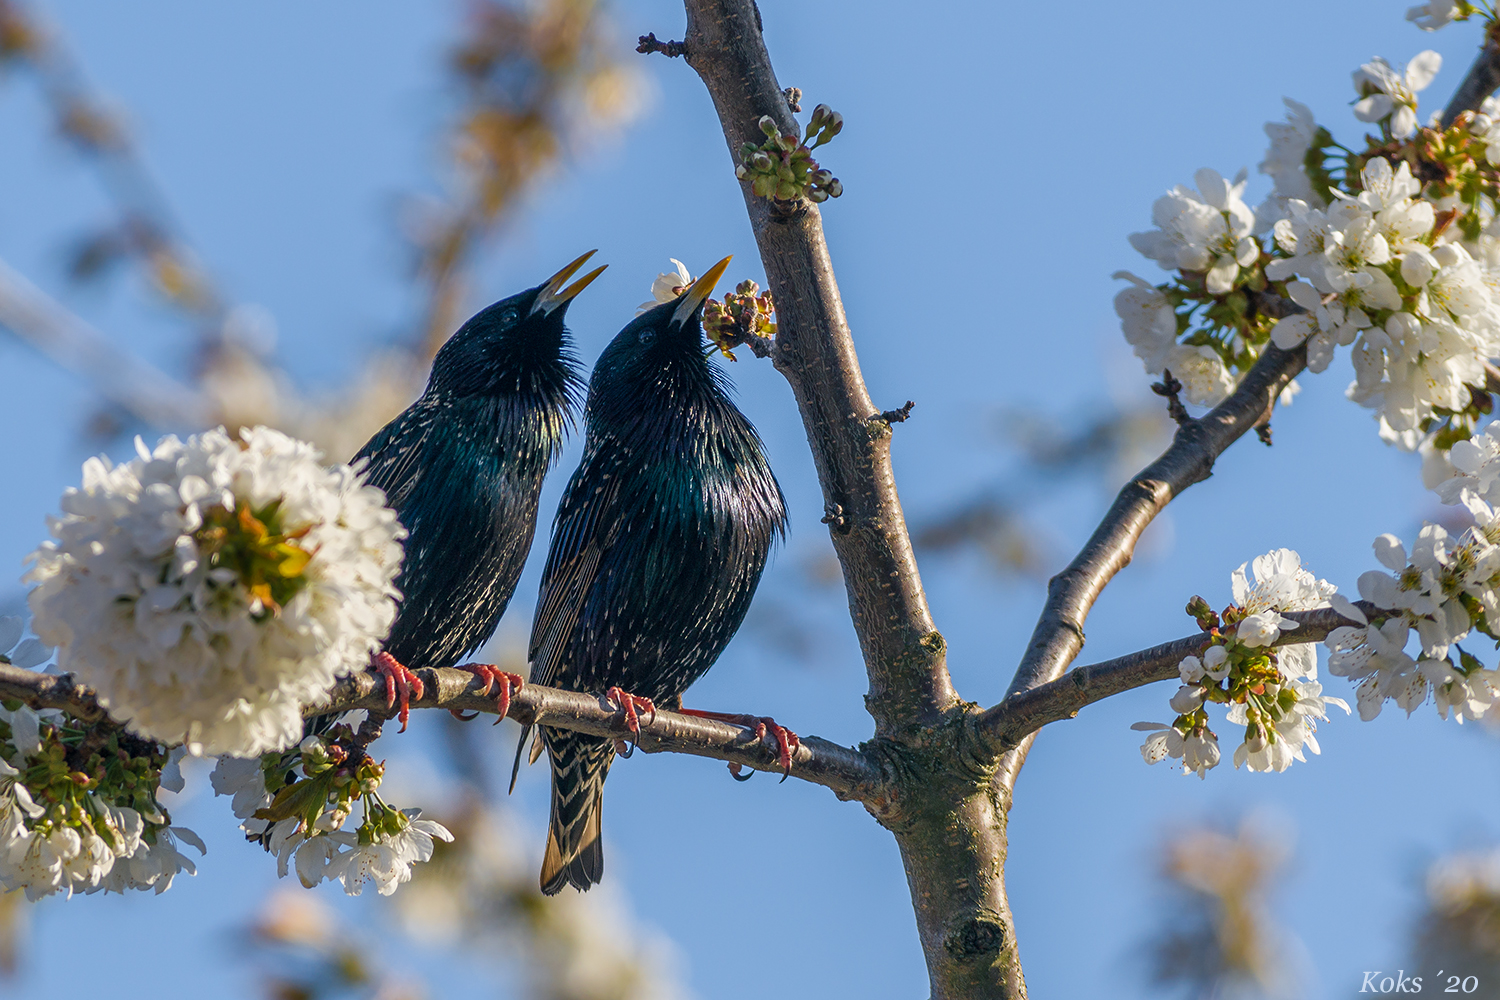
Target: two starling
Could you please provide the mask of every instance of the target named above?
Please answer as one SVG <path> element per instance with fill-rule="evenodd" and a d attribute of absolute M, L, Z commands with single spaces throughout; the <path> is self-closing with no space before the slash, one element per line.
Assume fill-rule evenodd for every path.
<path fill-rule="evenodd" d="M 702 306 L 730 261 L 726 257 L 675 300 L 653 308 L 626 325 L 598 359 L 588 387 L 585 453 L 559 504 L 529 649 L 532 682 L 581 691 L 610 693 L 633 722 L 638 707 L 680 704 L 680 695 L 717 660 L 743 621 L 775 538 L 785 533 L 785 503 L 754 428 L 730 400 L 724 375 L 709 358 L 700 323 Z M 540 882 L 545 893 L 555 894 L 567 883 L 584 890 L 601 879 L 603 866 L 600 824 L 602 785 L 616 751 L 611 739 L 542 727 L 553 775 L 551 822 Z"/>
<path fill-rule="evenodd" d="M 543 478 L 557 459 L 584 385 L 563 319 L 570 301 L 605 269 L 599 266 L 564 289 L 564 284 L 594 254 L 590 250 L 538 286 L 492 304 L 468 320 L 437 352 L 424 395 L 375 435 L 355 457 L 367 461 L 366 481 L 383 489 L 408 534 L 402 570 L 395 583 L 404 595 L 383 653 L 376 656 L 393 700 L 399 691 L 404 729 L 409 693 L 421 694 L 421 683 L 404 665 L 451 667 L 492 635 L 513 593 L 532 542 Z M 498 679 L 504 701 L 521 680 L 483 664 L 467 666 L 491 684 Z"/>

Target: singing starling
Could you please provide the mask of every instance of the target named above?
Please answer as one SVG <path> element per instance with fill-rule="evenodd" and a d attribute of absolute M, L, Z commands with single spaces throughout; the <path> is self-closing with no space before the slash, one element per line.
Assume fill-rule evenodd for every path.
<path fill-rule="evenodd" d="M 700 322 L 702 306 L 729 263 L 726 257 L 675 300 L 655 307 L 625 326 L 597 360 L 588 389 L 585 455 L 566 488 L 555 522 L 530 643 L 531 681 L 575 690 L 610 693 L 634 723 L 638 705 L 677 704 L 683 691 L 715 662 L 740 626 L 763 571 L 772 541 L 785 532 L 785 503 L 754 428 L 730 400 L 725 375 L 708 357 Z M 553 895 L 567 883 L 584 890 L 601 879 L 603 866 L 600 824 L 602 785 L 616 750 L 610 739 L 543 727 L 553 775 L 550 829 L 541 876 L 542 891 Z"/>
<path fill-rule="evenodd" d="M 399 691 L 404 729 L 409 695 L 421 696 L 421 683 L 404 665 L 446 667 L 484 643 L 495 629 L 513 593 L 533 539 L 543 478 L 558 456 L 584 385 L 563 319 L 569 303 L 606 268 L 598 267 L 566 288 L 561 287 L 595 251 L 589 251 L 538 286 L 492 304 L 468 320 L 437 352 L 424 395 L 375 435 L 355 457 L 368 460 L 367 482 L 382 488 L 408 534 L 402 570 L 395 583 L 403 595 L 393 627 L 377 660 L 393 702 Z M 487 688 L 499 679 L 503 702 L 522 681 L 486 665 L 464 666 L 486 679 Z"/>

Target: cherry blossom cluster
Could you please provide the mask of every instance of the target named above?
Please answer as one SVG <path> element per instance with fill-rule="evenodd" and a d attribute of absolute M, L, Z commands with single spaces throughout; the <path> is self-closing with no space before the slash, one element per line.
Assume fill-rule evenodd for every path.
<path fill-rule="evenodd" d="M 1223 400 L 1269 342 L 1284 350 L 1307 344 L 1309 372 L 1324 372 L 1339 346 L 1351 346 L 1355 378 L 1348 396 L 1376 412 L 1382 437 L 1407 449 L 1444 449 L 1468 436 L 1493 403 L 1486 389 L 1486 360 L 1500 355 L 1500 231 L 1494 223 L 1500 186 L 1500 130 L 1490 112 L 1460 116 L 1451 128 L 1419 127 L 1417 94 L 1428 86 L 1442 63 L 1437 53 L 1426 50 L 1400 71 L 1378 57 L 1354 72 L 1355 117 L 1378 128 L 1358 150 L 1340 145 L 1303 104 L 1288 100 L 1287 121 L 1265 126 L 1271 145 L 1259 169 L 1275 183 L 1270 196 L 1253 211 L 1244 200 L 1245 172 L 1230 182 L 1213 170 L 1199 170 L 1196 190 L 1179 186 L 1157 201 L 1152 213 L 1156 229 L 1131 235 L 1132 246 L 1177 276 L 1158 286 L 1124 271 L 1116 274 L 1132 283 L 1115 300 L 1127 340 L 1152 374 L 1167 369 L 1184 384 L 1188 401 L 1208 406 Z M 1428 28 L 1467 15 L 1461 5 L 1431 4 L 1410 15 Z"/>
<path fill-rule="evenodd" d="M 177 849 L 179 840 L 205 852 L 203 842 L 190 830 L 172 825 L 168 811 L 157 801 L 158 790 L 181 791 L 183 784 L 178 764 L 182 751 L 170 753 L 156 743 L 135 738 L 109 723 L 89 725 L 52 710 L 37 712 L 17 702 L 6 702 L 0 706 L 0 884 L 7 890 L 23 889 L 29 901 L 56 894 L 166 890 L 180 871 L 196 874 L 194 863 Z M 23 626 L 18 618 L 0 618 L 0 657 L 17 666 L 36 655 L 34 649 L 14 650 Z"/>
<path fill-rule="evenodd" d="M 1329 704 L 1349 709 L 1341 699 L 1324 697 L 1317 679 L 1316 645 L 1307 643 L 1274 646 L 1283 633 L 1299 626 L 1282 613 L 1328 606 L 1336 588 L 1305 570 L 1296 551 L 1278 549 L 1252 560 L 1253 584 L 1243 564 L 1231 577 L 1234 604 L 1216 614 L 1202 597 L 1195 597 L 1187 609 L 1210 637 L 1202 653 L 1184 658 L 1179 666 L 1181 685 L 1169 702 L 1178 717 L 1170 724 L 1141 722 L 1131 728 L 1150 733 L 1140 750 L 1147 764 L 1170 758 L 1181 761 L 1183 772 L 1203 776 L 1222 760 L 1217 736 L 1210 726 L 1207 704 L 1227 705 L 1226 722 L 1245 727 L 1243 739 L 1233 754 L 1234 765 L 1254 771 L 1283 771 L 1295 761 L 1305 761 L 1303 748 L 1319 754 L 1315 722 L 1326 718 Z"/>
<path fill-rule="evenodd" d="M 774 119 L 768 115 L 760 117 L 759 126 L 767 138 L 759 145 L 747 141 L 740 149 L 740 164 L 735 168 L 738 179 L 750 181 L 755 196 L 783 202 L 792 202 L 806 198 L 816 203 L 839 197 L 843 191 L 841 182 L 812 158 L 811 151 L 828 142 L 843 129 L 843 117 L 822 103 L 814 109 L 803 137 L 781 133 Z"/>
<path fill-rule="evenodd" d="M 1500 622 L 1500 487 L 1500 426 L 1492 422 L 1485 431 L 1452 446 L 1449 458 L 1459 473 L 1436 488 L 1444 503 L 1466 506 L 1475 523 L 1456 537 L 1439 524 L 1425 523 L 1409 553 L 1398 538 L 1388 533 L 1375 540 L 1375 555 L 1389 572 L 1369 571 L 1358 579 L 1359 592 L 1365 600 L 1391 614 L 1369 617 L 1347 602 L 1335 601 L 1334 607 L 1358 625 L 1336 629 L 1324 641 L 1331 651 L 1329 671 L 1358 683 L 1356 699 L 1361 718 L 1374 719 L 1388 699 L 1410 713 L 1432 696 L 1439 714 L 1446 719 L 1451 712 L 1458 721 L 1483 717 L 1500 698 L 1500 674 L 1457 645 L 1475 631 L 1497 640 L 1496 622 Z M 1413 630 L 1418 635 L 1417 657 L 1406 651 Z"/>
<path fill-rule="evenodd" d="M 30 603 L 38 636 L 58 647 L 58 665 L 94 688 L 108 713 L 140 736 L 186 746 L 192 754 L 254 754 L 293 745 L 303 737 L 301 707 L 325 697 L 338 677 L 365 666 L 393 622 L 398 594 L 392 582 L 400 566 L 402 529 L 380 492 L 347 465 L 325 468 L 315 447 L 260 426 L 233 437 L 221 428 L 182 440 L 167 436 L 152 450 L 137 438 L 137 458 L 119 466 L 97 457 L 84 464 L 82 487 L 64 493 L 61 516 L 49 519 L 52 538 L 32 554 Z"/>
<path fill-rule="evenodd" d="M 221 756 L 210 778 L 216 795 L 232 796 L 232 809 L 248 839 L 260 843 L 277 858 L 279 877 L 286 877 L 293 862 L 300 882 L 309 889 L 325 881 L 339 880 L 349 895 L 360 895 L 366 882 L 373 882 L 381 895 L 389 895 L 411 878 L 411 865 L 431 859 L 434 838 L 451 841 L 452 835 L 442 824 L 420 818 L 420 810 L 398 810 L 385 803 L 378 793 L 385 769 L 365 752 L 368 741 L 342 722 L 321 735 L 309 735 L 290 752 L 270 752 L 258 758 Z M 353 832 L 342 829 L 358 803 L 363 819 Z"/>

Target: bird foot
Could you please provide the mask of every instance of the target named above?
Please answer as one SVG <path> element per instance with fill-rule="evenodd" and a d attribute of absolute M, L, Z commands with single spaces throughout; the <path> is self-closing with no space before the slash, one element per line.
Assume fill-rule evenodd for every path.
<path fill-rule="evenodd" d="M 640 713 L 649 712 L 653 722 L 656 714 L 656 708 L 650 699 L 629 694 L 616 686 L 608 689 L 605 696 L 607 700 L 612 701 L 619 705 L 624 717 L 623 722 L 625 730 L 632 734 L 638 734 L 640 727 Z M 633 753 L 633 747 L 628 753 L 620 749 L 624 741 L 616 741 L 621 756 L 628 757 Z"/>
<path fill-rule="evenodd" d="M 471 672 L 486 683 L 482 693 L 489 694 L 498 681 L 499 689 L 496 695 L 496 708 L 498 716 L 494 724 L 497 725 L 506 718 L 513 697 L 521 692 L 526 682 L 520 675 L 504 671 L 491 664 L 468 663 L 458 665 L 456 669 Z"/>
<path fill-rule="evenodd" d="M 756 740 L 763 741 L 769 732 L 774 738 L 777 748 L 777 759 L 783 771 L 783 781 L 790 776 L 793 759 L 800 746 L 800 739 L 796 733 L 780 725 L 772 718 L 745 714 L 725 713 L 679 708 L 681 714 L 728 722 L 751 729 Z M 732 775 L 738 780 L 749 780 L 750 774 L 741 778 L 739 765 L 732 762 L 728 765 Z"/>
<path fill-rule="evenodd" d="M 388 653 L 382 651 L 371 657 L 376 670 L 385 677 L 388 708 L 395 707 L 399 696 L 398 718 L 401 724 L 400 732 L 406 732 L 410 712 L 409 707 L 410 698 L 414 697 L 419 700 L 423 697 L 425 690 L 422 680 L 414 673 Z"/>

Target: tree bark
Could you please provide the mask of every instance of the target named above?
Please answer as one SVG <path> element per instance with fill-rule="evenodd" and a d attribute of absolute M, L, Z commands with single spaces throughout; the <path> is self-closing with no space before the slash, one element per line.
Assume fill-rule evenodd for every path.
<path fill-rule="evenodd" d="M 902 854 L 935 1000 L 966 998 L 1022 998 L 1026 995 L 1003 878 L 1006 806 L 991 779 L 996 761 L 973 727 L 977 707 L 960 702 L 946 668 L 945 645 L 931 618 L 900 506 L 890 462 L 891 425 L 866 392 L 826 245 L 818 207 L 805 200 L 790 204 L 761 199 L 744 183 L 741 188 L 778 316 L 773 362 L 793 387 L 822 488 L 832 541 L 844 573 L 851 614 L 870 680 L 866 704 L 875 722 L 875 738 L 860 749 L 880 761 L 888 780 L 864 804 L 895 835 Z M 783 133 L 801 134 L 765 50 L 754 0 L 686 0 L 688 23 L 684 55 L 713 98 L 732 158 L 724 173 L 729 178 L 742 143 L 763 141 L 758 121 L 769 114 Z"/>

